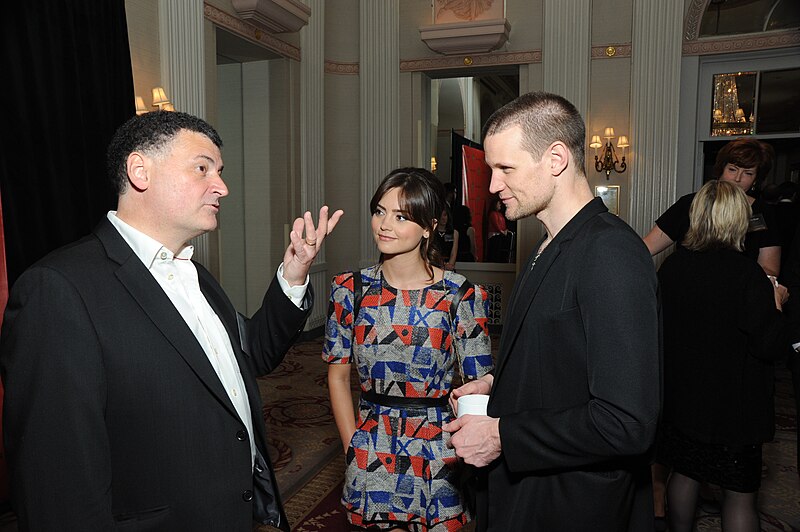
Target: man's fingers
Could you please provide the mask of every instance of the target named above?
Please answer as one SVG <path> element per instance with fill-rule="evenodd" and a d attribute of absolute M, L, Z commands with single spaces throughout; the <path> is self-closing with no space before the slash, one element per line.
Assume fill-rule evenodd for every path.
<path fill-rule="evenodd" d="M 338 223 L 343 215 L 344 211 L 340 209 L 335 211 L 328 221 L 327 226 L 326 234 L 330 234 Z"/>

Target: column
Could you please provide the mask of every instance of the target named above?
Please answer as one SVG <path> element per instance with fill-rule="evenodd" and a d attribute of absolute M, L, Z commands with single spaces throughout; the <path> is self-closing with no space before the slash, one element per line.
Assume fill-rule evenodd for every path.
<path fill-rule="evenodd" d="M 168 96 L 177 110 L 205 118 L 205 61 L 203 3 L 174 0 L 159 0 L 159 31 L 161 62 L 161 79 Z M 208 234 L 204 234 L 191 241 L 195 248 L 194 259 L 211 270 L 216 271 L 211 266 L 211 252 Z"/>
<path fill-rule="evenodd" d="M 680 77 L 682 19 L 682 2 L 658 2 L 634 0 L 633 19 L 631 111 L 631 143 L 635 163 L 630 177 L 631 189 L 631 211 L 629 223 L 639 234 L 644 235 L 652 226 L 656 218 L 674 202 L 676 191 L 678 120 Z"/>
<path fill-rule="evenodd" d="M 591 0 L 545 0 L 544 11 L 544 29 L 542 59 L 544 74 L 544 90 L 561 95 L 573 103 L 582 116 L 586 119 L 588 108 L 589 80 L 591 53 Z"/>
<path fill-rule="evenodd" d="M 360 115 L 361 189 L 362 205 L 367 205 L 382 178 L 399 165 L 399 0 L 360 0 L 360 50 L 359 54 L 360 74 Z M 361 246 L 360 260 L 363 265 L 374 263 L 378 258 L 370 229 L 368 208 L 362 211 L 360 242 Z"/>
<path fill-rule="evenodd" d="M 307 25 L 300 30 L 300 38 L 302 54 L 300 91 L 301 151 L 301 181 L 300 190 L 302 211 L 310 210 L 315 219 L 325 198 L 324 170 L 325 166 L 324 109 L 324 50 L 324 0 L 303 0 L 311 9 L 312 14 Z M 323 246 L 310 273 L 310 283 L 318 295 L 316 304 L 305 328 L 310 329 L 324 325 L 327 300 L 325 296 L 329 290 L 329 277 L 325 260 L 325 247 Z"/>

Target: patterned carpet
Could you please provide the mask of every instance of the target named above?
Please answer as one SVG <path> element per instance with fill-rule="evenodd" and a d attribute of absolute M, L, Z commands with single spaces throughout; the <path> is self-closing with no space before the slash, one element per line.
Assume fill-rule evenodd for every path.
<path fill-rule="evenodd" d="M 349 530 L 339 500 L 344 469 L 344 458 L 329 403 L 326 381 L 327 366 L 320 358 L 322 337 L 296 343 L 276 372 L 259 380 L 265 406 L 263 413 L 268 426 L 270 453 L 293 532 L 336 532 Z M 800 482 L 796 468 L 795 441 L 796 429 L 792 388 L 789 371 L 782 367 L 777 370 L 776 394 L 777 432 L 774 441 L 764 446 L 764 457 L 767 468 L 760 495 L 761 530 L 765 532 L 785 531 L 800 532 Z M 696 528 L 699 532 L 715 532 L 720 530 L 719 514 L 704 505 L 698 512 Z M 12 513 L 0 514 L 0 532 L 16 532 L 16 522 Z M 257 532 L 274 531 L 274 527 L 257 527 Z M 498 346 L 497 337 L 493 334 L 493 346 Z M 353 387 L 357 389 L 357 378 L 352 378 Z"/>
<path fill-rule="evenodd" d="M 327 396 L 326 367 L 320 357 L 322 337 L 296 344 L 276 372 L 260 381 L 265 406 L 264 413 L 270 439 L 270 452 L 276 467 L 276 474 L 293 532 L 341 531 L 350 530 L 339 501 L 344 468 L 344 458 Z M 776 394 L 777 430 L 775 440 L 764 446 L 764 457 L 767 468 L 760 495 L 759 506 L 763 532 L 800 532 L 800 483 L 796 466 L 795 424 L 793 395 L 789 371 L 782 367 L 777 370 Z M 700 532 L 720 531 L 719 513 L 711 506 L 705 505 L 698 510 L 696 529 Z M 493 334 L 493 346 L 498 346 L 497 337 Z M 275 529 L 258 527 L 259 532 Z M 355 376 L 351 382 L 357 388 Z"/>

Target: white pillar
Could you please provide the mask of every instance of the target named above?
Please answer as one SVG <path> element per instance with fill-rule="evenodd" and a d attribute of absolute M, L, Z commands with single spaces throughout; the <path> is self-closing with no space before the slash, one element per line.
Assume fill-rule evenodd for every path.
<path fill-rule="evenodd" d="M 205 60 L 203 2 L 172 0 L 159 0 L 159 31 L 161 62 L 161 82 L 176 109 L 205 119 L 206 112 L 205 101 Z M 194 259 L 210 269 L 211 257 L 208 234 L 204 234 L 191 241 L 195 248 Z"/>
<path fill-rule="evenodd" d="M 301 184 L 300 191 L 302 211 L 310 210 L 315 220 L 325 198 L 325 187 L 324 172 L 325 166 L 324 77 L 325 60 L 324 7 L 324 0 L 305 0 L 312 14 L 307 25 L 300 30 L 300 38 L 302 55 L 300 91 L 301 151 Z M 329 285 L 329 277 L 325 260 L 325 247 L 323 246 L 310 273 L 310 283 L 317 295 L 316 304 L 305 328 L 310 329 L 324 325 Z"/>
<path fill-rule="evenodd" d="M 361 264 L 371 264 L 377 260 L 377 253 L 371 234 L 369 220 L 371 214 L 366 207 L 382 178 L 399 165 L 399 0 L 360 0 L 360 50 L 359 54 L 360 78 L 361 197 L 363 206 L 361 224 Z"/>
<path fill-rule="evenodd" d="M 585 119 L 588 108 L 589 80 L 591 53 L 591 0 L 545 0 L 543 29 L 544 28 L 542 59 L 544 74 L 544 90 L 560 95 L 569 100 Z"/>
<path fill-rule="evenodd" d="M 197 2 L 174 0 L 159 0 L 159 31 L 161 59 L 161 73 L 162 83 L 176 109 L 205 119 L 205 60 L 203 2 Z"/>
<path fill-rule="evenodd" d="M 674 202 L 676 193 L 678 118 L 680 83 L 681 43 L 683 2 L 659 2 L 635 0 L 633 14 L 631 117 L 632 174 L 630 179 L 631 187 L 631 210 L 629 223 L 640 235 L 644 235 L 652 226 L 656 218 Z"/>

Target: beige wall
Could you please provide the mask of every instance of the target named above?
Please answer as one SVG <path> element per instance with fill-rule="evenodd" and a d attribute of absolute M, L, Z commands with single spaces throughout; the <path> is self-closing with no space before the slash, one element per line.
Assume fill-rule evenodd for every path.
<path fill-rule="evenodd" d="M 158 3 L 151 0 L 126 0 L 125 3 L 128 28 L 128 35 L 131 52 L 131 60 L 133 73 L 135 94 L 142 97 L 147 107 L 152 110 L 152 88 L 161 85 Z"/>
<path fill-rule="evenodd" d="M 230 284 L 239 304 L 250 307 L 260 284 L 282 258 L 287 226 L 300 209 L 300 97 L 302 86 L 300 63 L 292 58 L 268 61 L 264 102 L 257 99 L 250 103 L 264 110 L 263 122 L 253 122 L 264 140 L 252 150 L 263 149 L 265 169 L 249 173 L 243 162 L 241 176 L 234 177 L 226 170 L 226 179 L 242 178 L 241 190 L 260 190 L 249 202 L 246 191 L 226 199 L 223 212 L 229 213 L 220 232 L 220 270 L 225 284 Z M 327 269 L 331 274 L 356 267 L 361 258 L 357 239 L 368 212 L 360 193 L 361 156 L 359 75 L 356 71 L 360 55 L 359 13 L 364 0 L 337 0 L 324 3 L 324 12 L 314 12 L 311 17 L 325 17 L 325 60 L 330 68 L 324 77 L 324 97 L 325 201 L 334 208 L 345 208 L 346 215 L 327 245 Z M 631 147 L 628 151 L 629 172 L 612 175 L 609 180 L 593 169 L 593 150 L 587 147 L 587 175 L 590 185 L 621 184 L 620 208 L 623 219 L 628 213 L 631 170 L 635 168 L 637 139 L 630 135 L 632 67 L 629 45 L 632 40 L 633 0 L 591 0 L 591 46 L 622 45 L 617 57 L 591 59 L 588 91 L 587 135 L 599 134 L 608 125 L 629 136 Z M 150 105 L 150 88 L 161 84 L 159 42 L 158 3 L 152 0 L 126 0 L 135 90 Z M 402 71 L 399 78 L 399 124 L 400 164 L 409 165 L 425 164 L 431 134 L 426 105 L 428 76 L 421 72 Z M 541 52 L 544 35 L 544 0 L 506 0 L 506 16 L 511 26 L 509 41 L 497 52 Z M 432 23 L 431 0 L 402 0 L 399 4 L 399 49 L 401 61 L 425 59 L 441 61 L 444 57 L 430 50 L 420 38 L 418 28 Z M 205 21 L 207 119 L 215 125 L 231 122 L 219 102 L 213 23 Z M 542 62 L 519 65 L 521 93 L 544 87 Z M 697 99 L 696 80 L 703 59 L 685 58 L 682 76 L 691 82 L 682 87 L 681 99 Z M 542 229 L 534 219 L 521 222 L 519 252 L 523 261 Z M 230 0 L 209 0 L 205 3 L 235 17 Z M 299 48 L 300 33 L 274 35 L 278 39 Z M 682 143 L 691 143 L 692 129 L 682 116 Z M 470 75 L 470 69 L 453 68 L 451 76 Z M 679 187 L 690 188 L 689 177 L 679 182 Z M 698 0 L 685 0 L 686 11 Z M 262 213 L 254 215 L 252 211 L 263 205 Z"/>

